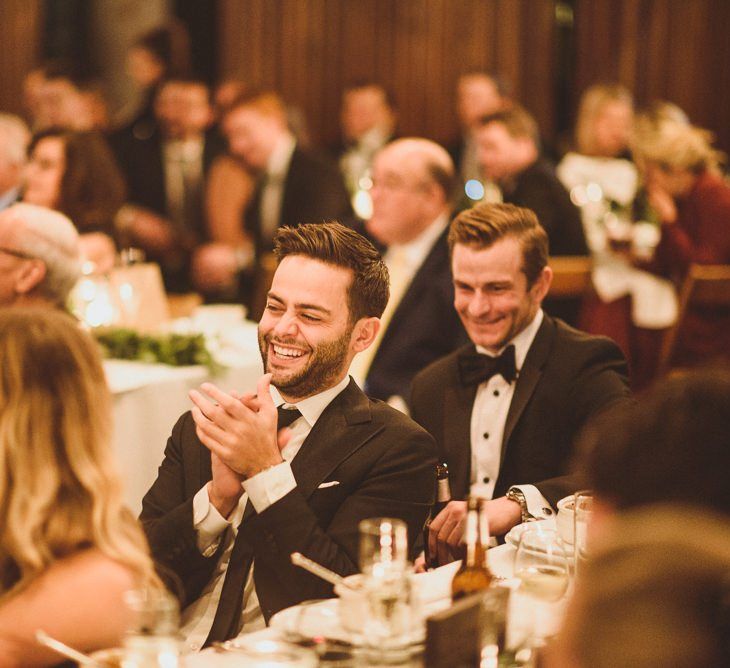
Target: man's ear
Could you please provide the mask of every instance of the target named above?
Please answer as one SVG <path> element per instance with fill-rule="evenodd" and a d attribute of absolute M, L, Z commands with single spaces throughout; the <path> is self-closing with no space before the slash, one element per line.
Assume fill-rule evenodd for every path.
<path fill-rule="evenodd" d="M 358 353 L 363 351 L 370 347 L 377 336 L 381 323 L 380 319 L 376 317 L 368 317 L 359 319 L 352 330 L 351 342 L 354 352 Z"/>
<path fill-rule="evenodd" d="M 553 274 L 552 270 L 549 266 L 545 266 L 538 277 L 533 284 L 531 291 L 539 303 L 542 302 L 549 290 L 553 278 Z"/>
<path fill-rule="evenodd" d="M 47 269 L 45 263 L 38 259 L 30 259 L 23 263 L 17 276 L 15 282 L 15 291 L 19 294 L 28 294 L 38 286 L 45 278 L 47 273 Z"/>

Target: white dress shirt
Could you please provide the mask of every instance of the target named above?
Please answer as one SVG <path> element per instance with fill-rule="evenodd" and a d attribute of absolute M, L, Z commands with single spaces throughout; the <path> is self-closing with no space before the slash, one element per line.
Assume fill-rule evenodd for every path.
<path fill-rule="evenodd" d="M 314 425 L 331 401 L 348 386 L 350 379 L 348 375 L 336 385 L 316 395 L 307 398 L 295 404 L 285 403 L 276 388 L 271 387 L 271 392 L 275 405 L 298 409 L 302 415 L 290 424 L 291 438 L 281 453 L 285 461 L 250 477 L 242 483 L 244 491 L 237 506 L 228 518 L 223 518 L 210 501 L 207 483 L 195 496 L 193 502 L 193 521 L 199 550 L 205 557 L 214 554 L 222 539 L 227 542 L 212 577 L 199 598 L 188 606 L 181 614 L 181 630 L 189 650 L 196 651 L 202 647 L 211 629 L 218 605 L 228 564 L 237 532 L 243 516 L 246 504 L 249 499 L 258 514 L 296 488 L 296 482 L 290 464 L 299 451 Z M 264 628 L 265 624 L 254 585 L 252 565 L 244 588 L 242 622 L 246 633 Z"/>
<path fill-rule="evenodd" d="M 508 383 L 501 374 L 496 374 L 478 386 L 471 415 L 471 483 L 480 485 L 480 494 L 487 498 L 492 498 L 501 463 L 501 454 L 505 425 L 517 382 Z M 543 313 L 540 308 L 531 323 L 509 342 L 515 349 L 515 365 L 519 373 L 543 319 Z M 515 484 L 525 495 L 529 512 L 539 518 L 550 516 L 552 512 L 550 505 L 534 485 Z M 494 354 L 477 345 L 477 352 L 490 356 Z"/>

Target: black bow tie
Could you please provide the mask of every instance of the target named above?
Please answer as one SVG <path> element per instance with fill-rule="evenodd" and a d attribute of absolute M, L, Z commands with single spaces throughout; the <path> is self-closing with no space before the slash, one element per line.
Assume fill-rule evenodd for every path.
<path fill-rule="evenodd" d="M 282 405 L 277 408 L 278 417 L 277 424 L 277 429 L 288 427 L 298 418 L 302 415 L 298 409 L 294 408 L 286 408 Z"/>
<path fill-rule="evenodd" d="M 477 385 L 488 380 L 496 374 L 501 374 L 509 384 L 517 377 L 515 358 L 515 345 L 509 345 L 499 356 L 493 357 L 473 351 L 461 354 L 458 359 L 459 371 L 461 382 L 465 385 Z"/>

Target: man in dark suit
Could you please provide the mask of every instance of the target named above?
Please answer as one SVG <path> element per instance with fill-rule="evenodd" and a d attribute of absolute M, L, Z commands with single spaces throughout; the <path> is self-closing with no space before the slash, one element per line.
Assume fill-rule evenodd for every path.
<path fill-rule="evenodd" d="M 492 535 L 501 536 L 526 518 L 551 516 L 558 499 L 574 491 L 579 482 L 566 475 L 575 436 L 588 419 L 605 407 L 628 397 L 626 362 L 618 347 L 609 339 L 586 335 L 543 313 L 540 306 L 553 278 L 549 265 L 547 236 L 532 211 L 510 205 L 482 205 L 461 213 L 453 222 L 449 234 L 455 290 L 455 306 L 472 343 L 431 365 L 414 379 L 412 397 L 412 416 L 438 440 L 441 457 L 448 463 L 453 501 L 432 521 L 430 541 L 443 562 L 458 545 L 470 484 L 480 483 L 480 493 L 491 499 L 486 505 Z"/>
<path fill-rule="evenodd" d="M 130 129 L 122 130 L 109 138 L 126 179 L 130 206 L 124 208 L 120 220 L 122 232 L 130 242 L 143 248 L 150 258 L 160 263 L 167 289 L 181 293 L 190 289 L 189 264 L 191 250 L 209 237 L 204 214 L 205 177 L 212 162 L 224 149 L 222 142 L 209 128 L 212 118 L 208 87 L 201 81 L 176 79 L 165 82 L 160 88 L 155 104 L 157 124 L 149 127 L 149 133 L 136 134 Z"/>
<path fill-rule="evenodd" d="M 267 374 L 259 381 L 256 395 L 229 395 L 208 384 L 191 396 L 195 406 L 174 427 L 157 480 L 143 500 L 142 518 L 155 558 L 178 575 L 184 587 L 182 626 L 189 645 L 194 648 L 261 627 L 276 611 L 306 599 L 332 596 L 332 587 L 290 564 L 290 553 L 298 551 L 344 576 L 357 572 L 358 523 L 374 515 L 404 519 L 412 546 L 422 527 L 435 489 L 436 446 L 432 438 L 411 420 L 381 402 L 368 399 L 346 375 L 352 358 L 373 342 L 388 295 L 387 271 L 377 251 L 360 235 L 334 222 L 281 229 L 274 240 L 279 263 L 259 327 L 259 343 Z M 291 425 L 277 434 L 277 426 Z M 277 390 L 269 394 L 270 382 Z"/>
<path fill-rule="evenodd" d="M 416 373 L 429 364 L 467 341 L 466 335 L 453 306 L 453 289 L 448 248 L 446 241 L 454 179 L 453 163 L 445 150 L 430 140 L 410 138 L 394 141 L 378 153 L 373 166 L 372 215 L 364 225 L 365 232 L 384 248 L 384 261 L 388 267 L 391 281 L 391 297 L 381 320 L 381 329 L 373 345 L 362 355 L 355 358 L 351 371 L 356 380 L 363 381 L 366 394 L 403 406 L 408 397 L 411 382 Z"/>
<path fill-rule="evenodd" d="M 539 136 L 537 124 L 530 114 L 518 105 L 512 106 L 484 117 L 476 134 L 478 147 L 478 157 L 484 176 L 498 185 L 502 193 L 502 201 L 533 210 L 547 233 L 552 255 L 589 255 L 579 209 L 572 202 L 569 194 L 557 177 L 551 164 L 539 155 Z M 544 307 L 547 312 L 572 324 L 578 323 L 581 299 L 548 299 Z"/>

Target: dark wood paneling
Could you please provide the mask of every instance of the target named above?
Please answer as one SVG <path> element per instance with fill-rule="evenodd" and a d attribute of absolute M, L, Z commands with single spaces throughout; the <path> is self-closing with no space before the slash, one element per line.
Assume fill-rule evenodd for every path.
<path fill-rule="evenodd" d="M 676 103 L 686 111 L 692 122 L 715 131 L 720 146 L 726 151 L 730 150 L 730 128 L 728 107 L 730 100 L 730 3 L 726 0 L 575 0 L 575 31 L 577 52 L 575 97 L 591 83 L 599 81 L 619 81 L 633 90 L 638 104 L 645 104 L 654 99 L 664 99 Z"/>
<path fill-rule="evenodd" d="M 399 110 L 399 132 L 404 135 L 426 135 L 445 142 L 455 135 L 454 90 L 458 74 L 480 68 L 505 74 L 513 83 L 516 94 L 536 114 L 546 133 L 552 132 L 554 102 L 551 82 L 554 0 L 221 0 L 220 74 L 239 77 L 254 85 L 279 89 L 288 102 L 305 110 L 314 140 L 327 143 L 337 139 L 339 100 L 343 87 L 355 80 L 370 79 L 384 83 L 393 93 Z"/>
<path fill-rule="evenodd" d="M 1 0 L 0 5 L 0 47 L 3 51 L 0 55 L 0 110 L 16 113 L 22 113 L 22 85 L 25 74 L 38 63 L 41 28 L 41 0 Z"/>

